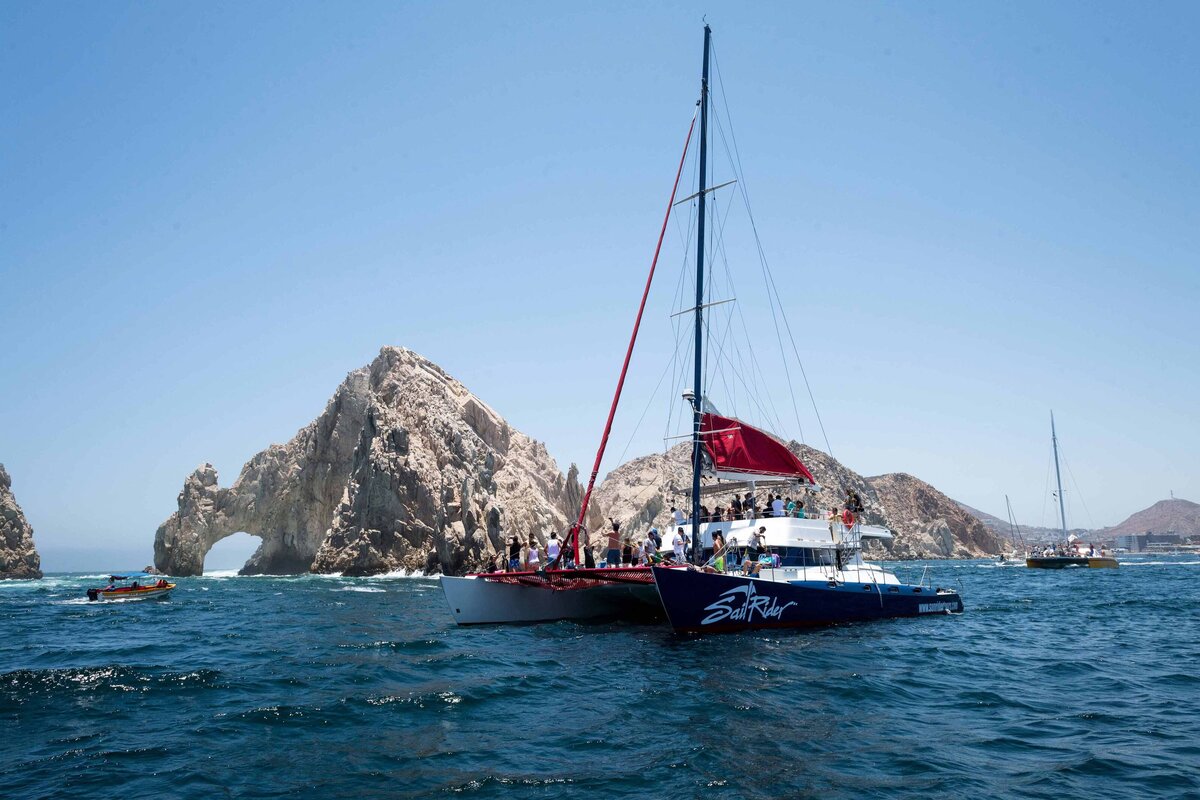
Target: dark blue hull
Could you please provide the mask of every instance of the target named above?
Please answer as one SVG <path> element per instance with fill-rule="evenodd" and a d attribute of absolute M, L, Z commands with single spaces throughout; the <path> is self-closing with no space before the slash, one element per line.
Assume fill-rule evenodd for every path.
<path fill-rule="evenodd" d="M 690 570 L 654 568 L 653 573 L 663 606 L 672 627 L 679 632 L 723 632 L 773 628 L 799 628 L 868 620 L 961 612 L 964 604 L 957 592 L 910 585 L 886 585 L 813 581 L 788 583 Z"/>

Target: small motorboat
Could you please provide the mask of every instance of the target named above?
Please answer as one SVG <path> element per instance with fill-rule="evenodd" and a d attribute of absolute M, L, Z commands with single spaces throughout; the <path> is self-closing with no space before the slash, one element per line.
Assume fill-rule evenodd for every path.
<path fill-rule="evenodd" d="M 142 572 L 110 576 L 108 585 L 102 588 L 88 588 L 87 593 L 88 601 L 127 601 L 166 597 L 177 585 L 169 582 L 163 577 Z"/>

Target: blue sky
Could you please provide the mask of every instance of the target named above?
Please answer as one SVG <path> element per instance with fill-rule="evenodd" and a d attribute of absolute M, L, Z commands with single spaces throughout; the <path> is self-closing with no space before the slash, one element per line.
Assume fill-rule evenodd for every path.
<path fill-rule="evenodd" d="M 143 560 L 187 473 L 210 460 L 227 486 L 248 457 L 314 419 L 347 371 L 369 362 L 383 344 L 407 345 L 435 360 L 566 464 L 590 465 L 696 94 L 702 16 L 707 14 L 758 226 L 837 458 L 865 475 L 907 470 L 961 500 L 1001 515 L 1006 492 L 1025 523 L 1052 523 L 1046 490 L 1049 409 L 1053 406 L 1075 484 L 1067 486 L 1072 524 L 1106 526 L 1168 494 L 1200 500 L 1200 429 L 1195 420 L 1200 288 L 1200 6 L 1063 3 L 597 4 L 3 3 L 0 14 L 0 451 L 50 570 Z M 634 428 L 670 356 L 672 295 L 685 256 L 673 226 L 607 464 L 661 448 L 670 399 L 660 392 L 642 427 Z M 806 401 L 800 408 L 807 440 L 820 445 Z M 738 269 L 758 270 L 749 249 Z"/>

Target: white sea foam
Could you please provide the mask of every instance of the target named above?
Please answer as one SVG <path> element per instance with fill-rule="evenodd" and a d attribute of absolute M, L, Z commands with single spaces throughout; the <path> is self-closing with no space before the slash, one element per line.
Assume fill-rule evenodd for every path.
<path fill-rule="evenodd" d="M 427 575 L 418 570 L 409 571 L 401 569 L 395 571 L 372 576 L 372 579 L 416 579 L 433 580 L 437 578 L 437 575 Z"/>
<path fill-rule="evenodd" d="M 386 589 L 366 586 L 350 586 L 337 589 L 334 591 L 347 592 L 372 593 L 385 593 Z"/>

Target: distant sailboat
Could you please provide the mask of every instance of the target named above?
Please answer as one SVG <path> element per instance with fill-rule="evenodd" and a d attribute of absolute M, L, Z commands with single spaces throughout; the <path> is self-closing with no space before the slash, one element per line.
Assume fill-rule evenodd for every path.
<path fill-rule="evenodd" d="M 1005 496 L 1007 516 L 1010 529 L 1010 542 L 1012 549 L 1006 554 L 1001 554 L 998 560 L 998 564 L 1005 565 L 1019 564 L 1028 554 L 1028 548 L 1019 527 L 1015 522 L 1015 518 L 1008 495 Z"/>
<path fill-rule="evenodd" d="M 1051 427 L 1058 501 L 1063 542 L 1051 548 L 1045 548 L 1041 553 L 1031 552 L 1026 559 L 1026 566 L 1030 568 L 1045 569 L 1062 569 L 1070 567 L 1115 568 L 1119 566 L 1115 558 L 1105 555 L 1103 550 L 1098 551 L 1092 546 L 1085 546 L 1081 539 L 1068 531 L 1065 513 L 1065 505 L 1061 480 L 1058 445 L 1053 413 L 1051 411 Z"/>

